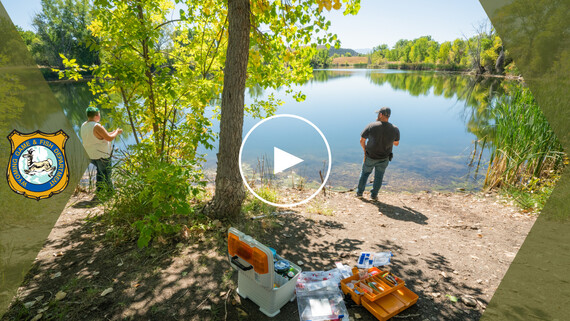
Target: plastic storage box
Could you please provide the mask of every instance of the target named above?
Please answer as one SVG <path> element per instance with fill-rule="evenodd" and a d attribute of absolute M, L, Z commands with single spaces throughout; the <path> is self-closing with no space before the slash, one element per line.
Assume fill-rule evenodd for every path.
<path fill-rule="evenodd" d="M 260 311 L 270 317 L 274 317 L 280 312 L 280 308 L 290 301 L 295 300 L 295 287 L 301 268 L 292 262 L 289 262 L 292 270 L 296 272 L 292 278 L 285 277 L 275 272 L 274 263 L 274 256 L 271 250 L 266 246 L 251 237 L 241 232 L 234 228 L 230 228 L 228 234 L 228 250 L 231 266 L 238 271 L 238 293 L 241 297 L 250 299 L 260 307 Z"/>
<path fill-rule="evenodd" d="M 405 282 L 399 278 L 386 271 L 382 271 L 375 267 L 368 269 L 368 275 L 361 279 L 357 267 L 353 268 L 353 276 L 342 280 L 341 285 L 342 292 L 349 294 L 355 303 L 361 305 L 374 315 L 378 320 L 385 321 L 416 303 L 418 299 L 417 295 L 405 287 Z"/>
<path fill-rule="evenodd" d="M 349 321 L 349 316 L 343 300 L 343 296 L 338 286 L 341 277 L 339 272 L 331 271 L 325 272 L 321 271 L 319 272 L 305 272 L 301 273 L 297 281 L 296 290 L 299 317 L 301 321 L 310 321 L 338 320 Z"/>

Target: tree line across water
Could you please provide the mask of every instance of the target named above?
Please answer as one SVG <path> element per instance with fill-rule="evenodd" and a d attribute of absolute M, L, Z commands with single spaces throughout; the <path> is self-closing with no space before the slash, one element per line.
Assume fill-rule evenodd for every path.
<path fill-rule="evenodd" d="M 401 39 L 391 48 L 386 44 L 382 44 L 373 48 L 371 54 L 359 54 L 360 59 L 342 59 L 356 56 L 352 53 L 340 54 L 323 48 L 319 49 L 312 59 L 311 64 L 316 68 L 339 67 L 379 68 L 425 70 L 472 71 L 477 74 L 520 75 L 509 53 L 503 46 L 502 41 L 493 28 L 488 29 L 483 25 L 474 36 L 466 39 L 457 38 L 453 41 L 448 41 L 441 43 L 437 42 L 430 36 L 423 36 L 413 40 Z"/>

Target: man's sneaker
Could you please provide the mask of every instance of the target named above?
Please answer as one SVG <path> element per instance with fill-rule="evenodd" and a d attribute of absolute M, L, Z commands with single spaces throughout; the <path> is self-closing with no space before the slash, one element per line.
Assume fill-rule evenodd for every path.
<path fill-rule="evenodd" d="M 363 197 L 363 195 L 361 194 L 356 194 L 356 197 L 360 199 L 364 198 Z"/>
<path fill-rule="evenodd" d="M 378 199 L 377 195 L 371 195 L 371 200 L 376 201 L 378 201 Z"/>

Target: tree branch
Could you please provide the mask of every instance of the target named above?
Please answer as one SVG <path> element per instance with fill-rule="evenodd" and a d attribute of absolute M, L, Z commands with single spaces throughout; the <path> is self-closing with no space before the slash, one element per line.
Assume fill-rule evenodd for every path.
<path fill-rule="evenodd" d="M 183 19 L 174 19 L 172 20 L 166 21 L 160 24 L 153 29 L 156 30 L 162 27 L 167 24 L 175 22 L 183 21 Z"/>

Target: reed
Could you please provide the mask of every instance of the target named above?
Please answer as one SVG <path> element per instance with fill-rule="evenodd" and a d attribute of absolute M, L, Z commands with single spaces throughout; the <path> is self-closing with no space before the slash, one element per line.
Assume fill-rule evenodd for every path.
<path fill-rule="evenodd" d="M 512 93 L 497 98 L 492 105 L 492 113 L 494 121 L 491 154 L 484 184 L 487 189 L 498 188 L 528 187 L 530 182 L 553 180 L 564 165 L 565 155 L 561 145 L 528 88 L 516 88 Z"/>

